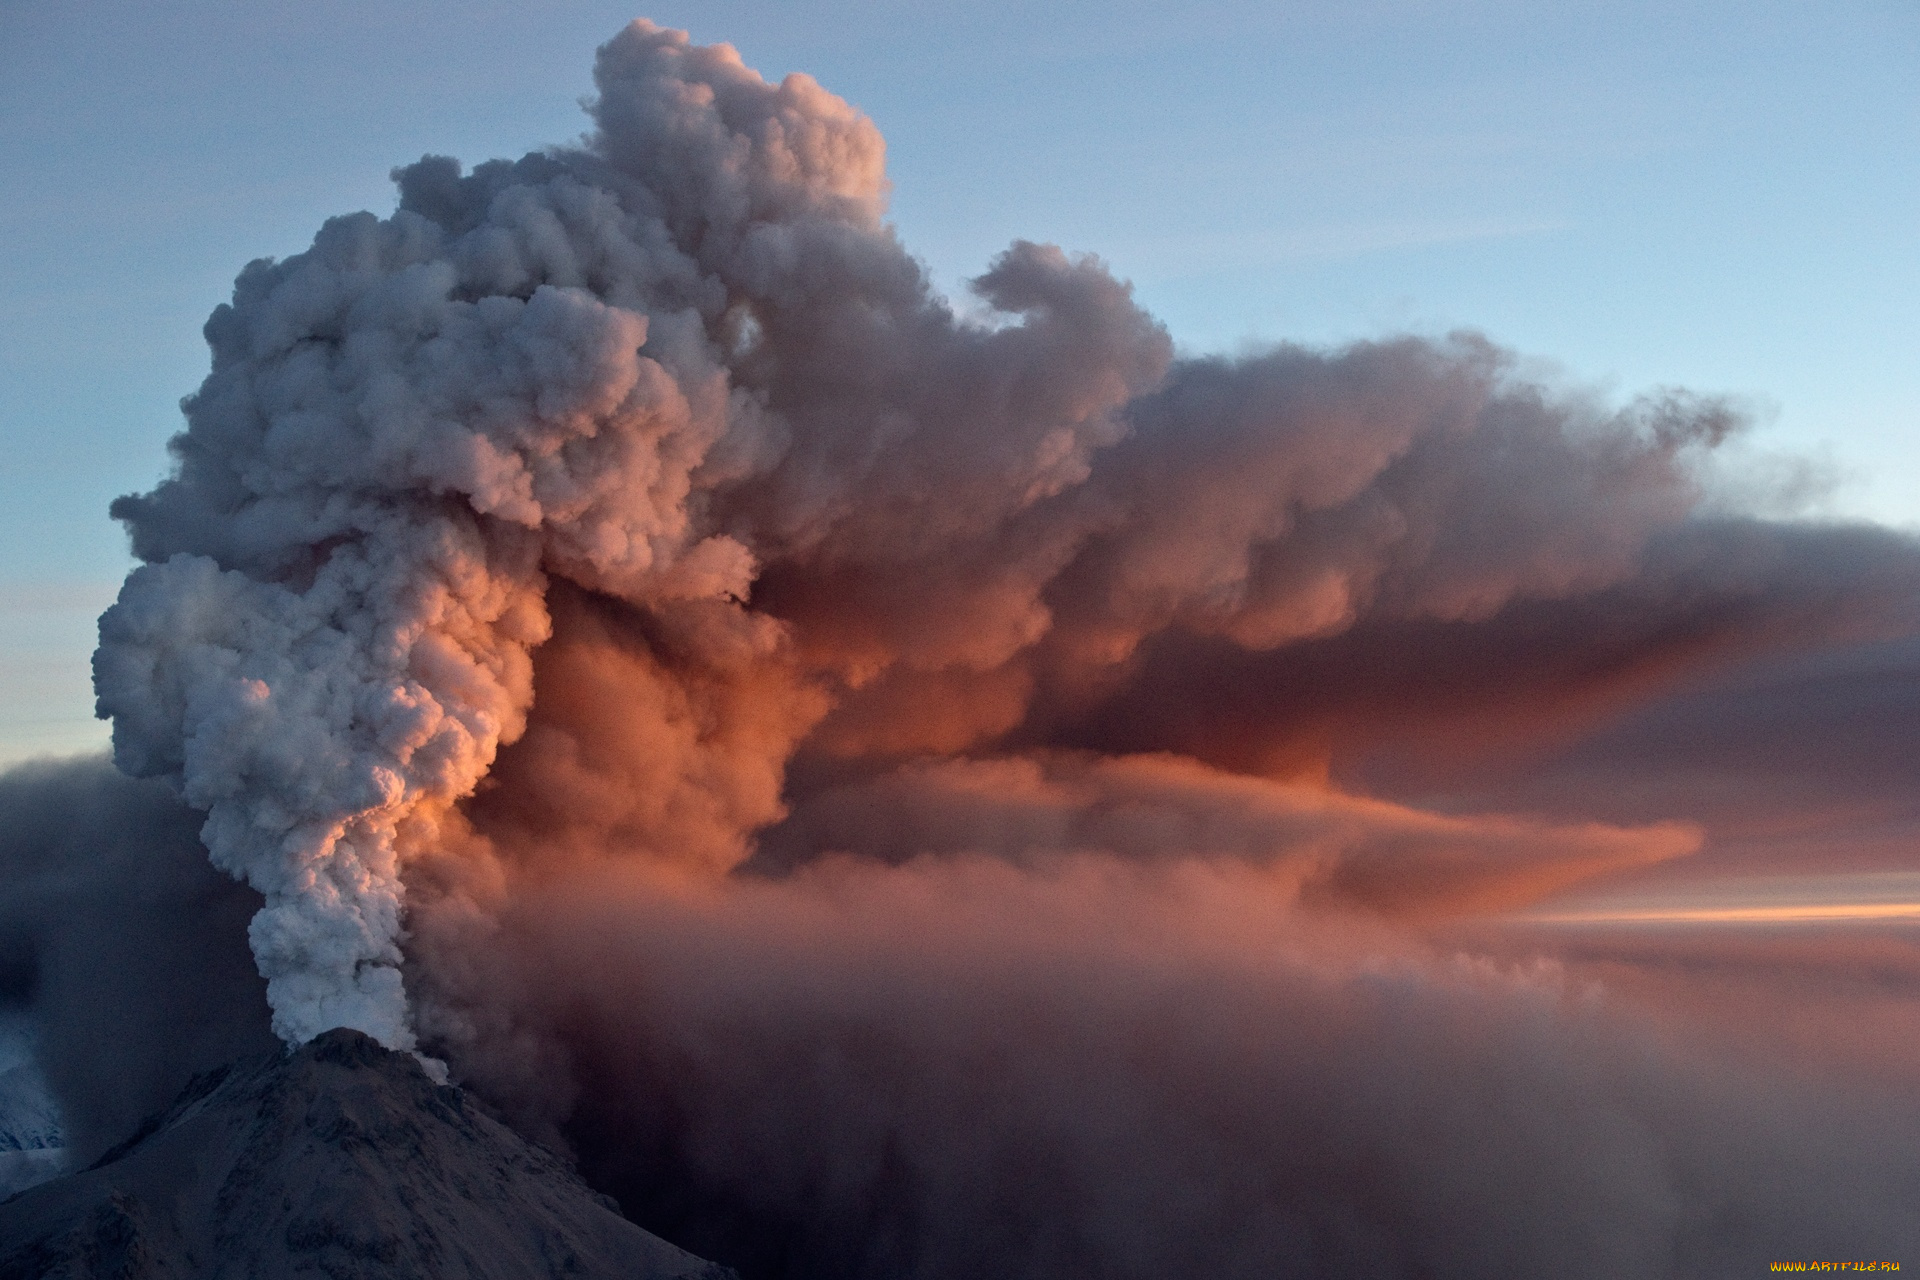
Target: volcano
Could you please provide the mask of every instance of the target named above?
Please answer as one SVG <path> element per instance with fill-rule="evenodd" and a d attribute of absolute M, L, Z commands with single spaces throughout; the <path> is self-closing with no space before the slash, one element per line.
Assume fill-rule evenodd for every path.
<path fill-rule="evenodd" d="M 558 1276 L 631 1280 L 737 1280 L 732 1271 L 689 1254 L 624 1219 L 610 1199 L 592 1192 L 558 1157 L 522 1139 L 458 1088 L 435 1083 L 414 1056 L 386 1049 L 361 1032 L 339 1028 L 291 1051 L 236 1063 L 196 1077 L 173 1103 L 87 1169 L 0 1202 L 0 1280 L 169 1280 L 327 1276 L 334 1280 L 384 1280 Z"/>

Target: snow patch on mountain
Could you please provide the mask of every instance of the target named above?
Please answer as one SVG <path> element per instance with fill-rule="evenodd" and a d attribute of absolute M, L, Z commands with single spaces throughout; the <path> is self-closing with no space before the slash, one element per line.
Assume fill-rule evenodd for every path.
<path fill-rule="evenodd" d="M 60 1173 L 64 1158 L 64 1133 L 59 1110 L 32 1055 L 31 1034 L 23 1016 L 0 1013 L 0 1201 Z"/>

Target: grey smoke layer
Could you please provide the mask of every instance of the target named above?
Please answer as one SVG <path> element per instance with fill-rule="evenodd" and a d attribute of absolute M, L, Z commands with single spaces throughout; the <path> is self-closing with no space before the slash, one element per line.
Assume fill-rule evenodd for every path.
<path fill-rule="evenodd" d="M 1715 998 L 1715 970 L 1746 968 L 1762 999 L 1743 1006 L 1758 1020 L 1837 1005 L 1819 1053 L 1806 1055 L 1758 1024 L 1746 1046 L 1665 1024 L 1635 1003 L 1616 966 L 1604 985 L 1572 953 L 1566 965 L 1425 946 L 1384 921 L 1301 914 L 1242 861 L 1133 868 L 1091 855 L 1038 872 L 996 859 L 948 858 L 883 872 L 848 863 L 704 896 L 598 874 L 520 895 L 486 945 L 438 959 L 465 970 L 489 1027 L 460 1066 L 531 1131 L 570 1140 L 588 1176 L 649 1228 L 756 1276 L 1166 1275 L 1735 1276 L 1782 1255 L 1899 1256 L 1912 1248 L 1920 1163 L 1899 1055 L 1920 983 L 1920 952 L 1898 936 L 1845 952 L 1811 937 L 1803 957 L 1643 938 L 1637 973 Z M 102 1147 L 128 1134 L 203 1064 L 272 1044 L 243 942 L 250 892 L 212 873 L 191 846 L 192 812 L 95 764 L 19 770 L 0 781 L 7 830 L 8 937 L 63 1103 Z"/>
<path fill-rule="evenodd" d="M 1124 879 L 1105 866 L 1073 866 L 1035 883 L 1001 869 L 922 869 L 750 905 L 717 922 L 696 906 L 564 893 L 521 905 L 496 984 L 529 994 L 518 1010 L 528 1042 L 559 1046 L 579 1093 L 567 1128 L 590 1175 L 648 1227 L 759 1277 L 1120 1277 L 1740 1277 L 1784 1257 L 1903 1257 L 1920 1241 L 1910 1199 L 1920 1187 L 1908 1074 L 1895 1084 L 1856 1069 L 1878 1053 L 1870 1027 L 1920 996 L 1920 954 L 1907 939 L 1897 966 L 1854 970 L 1857 999 L 1827 1030 L 1855 1047 L 1815 1078 L 1796 1072 L 1789 1046 L 1761 1033 L 1739 1048 L 1665 1028 L 1579 971 L 1530 959 L 1500 962 L 1362 938 L 1258 904 L 1258 882 L 1219 872 Z M 1766 968 L 1775 1010 L 1819 998 L 1791 990 L 1805 975 L 1778 957 Z M 1657 949 L 1638 959 L 1653 974 L 1672 956 Z M 484 1070 L 514 1061 L 504 1042 Z"/>

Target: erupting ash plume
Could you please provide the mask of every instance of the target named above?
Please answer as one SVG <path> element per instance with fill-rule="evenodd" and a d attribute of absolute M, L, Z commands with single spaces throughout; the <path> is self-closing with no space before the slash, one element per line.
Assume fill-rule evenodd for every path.
<path fill-rule="evenodd" d="M 250 264 L 206 326 L 213 371 L 188 402 L 170 479 L 114 506 L 142 562 L 102 620 L 95 684 L 122 772 L 166 781 L 196 811 L 212 861 L 261 895 L 248 932 L 278 1035 L 295 1044 L 341 1025 L 442 1057 L 689 1245 L 770 1275 L 1217 1274 L 1343 1273 L 1622 1274 L 1696 1256 L 1819 1181 L 1843 1150 L 1754 1117 L 1791 1092 L 1758 1085 L 1729 1103 L 1688 1056 L 1613 1023 L 1565 973 L 1446 955 L 1429 930 L 1526 903 L 1590 876 L 1674 860 L 1772 819 L 1701 737 L 1702 805 L 1674 804 L 1631 764 L 1632 716 L 1680 695 L 1752 701 L 1738 679 L 1794 683 L 1833 653 L 1880 652 L 1912 671 L 1920 550 L 1892 531 L 1765 521 L 1704 506 L 1702 482 L 1739 415 L 1724 402 L 1666 390 L 1621 407 L 1523 378 L 1511 356 L 1472 334 L 1187 360 L 1098 259 L 1017 241 L 972 284 L 987 318 L 957 314 L 884 220 L 887 184 L 875 125 L 804 75 L 769 85 L 734 54 L 640 20 L 599 50 L 592 132 L 581 144 L 473 168 L 433 155 L 398 170 L 399 210 L 332 219 L 304 254 Z M 1449 1189 L 1445 1154 L 1473 1148 L 1481 1176 L 1518 1196 L 1498 1232 Z M 1789 1217 L 1840 1243 L 1886 1196 L 1818 1191 Z M 1433 1108 L 1447 1072 L 1492 1078 L 1487 1114 Z M 1204 1247 L 1149 1188 L 1207 1185 Z M 1574 1100 L 1559 1182 L 1537 1182 L 1558 1098 Z M 1846 811 L 1890 822 L 1916 816 L 1898 779 Z M 1394 1149 L 1379 1117 L 1399 1117 L 1427 1147 Z M 1777 1183 L 1721 1179 L 1728 1166 L 1787 1171 Z M 969 1179 L 994 1168 L 1012 1209 Z M 1378 1064 L 1434 1062 L 1435 1079 Z"/>
<path fill-rule="evenodd" d="M 1065 719 L 1077 744 L 1100 705 L 1139 696 L 1142 642 L 1212 646 L 1241 661 L 1380 619 L 1478 620 L 1517 599 L 1554 600 L 1625 584 L 1691 505 L 1685 454 L 1727 431 L 1724 408 L 1672 400 L 1608 418 L 1505 378 L 1500 354 L 1480 344 L 1367 347 L 1333 359 L 1285 352 L 1238 367 L 1201 362 L 1166 380 L 1169 340 L 1096 261 L 1019 243 L 975 287 L 1012 324 L 988 329 L 956 320 L 885 225 L 881 137 L 869 121 L 801 75 L 769 86 L 731 53 L 640 22 L 601 51 L 591 144 L 476 169 L 434 156 L 398 172 L 400 211 L 333 219 L 304 255 L 252 264 L 206 327 L 215 369 L 189 402 L 173 479 L 115 505 L 143 561 L 103 620 L 96 683 L 124 771 L 176 779 L 216 863 L 266 896 L 250 932 L 281 1034 L 295 1043 L 344 1024 L 399 1048 L 413 1044 L 400 972 L 405 863 L 444 842 L 448 817 L 525 727 L 555 579 L 634 609 L 632 630 L 672 630 L 698 674 L 647 662 L 662 688 L 633 754 L 657 754 L 661 732 L 693 757 L 735 754 L 676 719 L 746 717 L 747 777 L 689 778 L 739 762 L 632 763 L 636 803 L 703 808 L 654 856 L 724 868 L 777 816 L 783 758 L 835 687 L 848 695 L 821 740 L 829 756 L 955 752 Z M 1267 743 L 1201 746 L 1176 727 L 1158 745 L 1257 758 Z M 738 693 L 759 664 L 792 666 L 777 691 Z M 748 606 L 763 575 L 769 609 Z"/>
<path fill-rule="evenodd" d="M 746 596 L 756 564 L 749 548 L 702 517 L 717 488 L 763 472 L 784 427 L 728 375 L 720 336 L 740 347 L 753 320 L 739 282 L 821 254 L 851 256 L 879 237 L 880 139 L 869 123 L 803 79 L 770 88 L 724 51 L 696 51 L 668 32 L 635 27 L 603 56 L 601 130 L 593 152 L 488 166 L 464 179 L 455 163 L 431 157 L 400 174 L 404 208 L 385 222 L 363 215 L 330 221 L 310 252 L 282 264 L 255 263 L 206 329 L 217 367 L 189 404 L 177 475 L 150 495 L 117 503 L 145 561 L 104 620 L 96 673 L 102 714 L 115 717 L 115 759 L 129 774 L 170 776 L 208 817 L 204 837 L 215 861 L 268 899 L 250 930 L 281 1034 L 296 1043 L 336 1025 L 359 1027 L 393 1047 L 412 1044 L 399 968 L 404 858 L 436 840 L 450 806 L 473 791 L 503 743 L 520 736 L 533 692 L 528 650 L 548 637 L 547 575 L 558 575 L 642 607 Z M 724 624 L 739 644 L 774 646 L 773 627 L 738 610 Z"/>

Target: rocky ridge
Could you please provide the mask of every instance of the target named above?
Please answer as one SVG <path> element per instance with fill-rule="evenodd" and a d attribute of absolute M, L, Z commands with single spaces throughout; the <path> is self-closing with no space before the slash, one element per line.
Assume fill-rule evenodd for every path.
<path fill-rule="evenodd" d="M 733 1272 L 687 1253 L 623 1218 L 612 1201 L 593 1192 L 554 1155 L 522 1139 L 457 1088 L 434 1083 L 413 1057 L 385 1049 L 360 1032 L 342 1029 L 326 1033 L 300 1049 L 226 1067 L 196 1078 L 171 1106 L 83 1171 L 42 1184 L 0 1203 L 0 1280 L 276 1280 L 298 1276 L 348 1280 L 502 1280 L 550 1276 L 636 1280 L 734 1280 Z"/>

